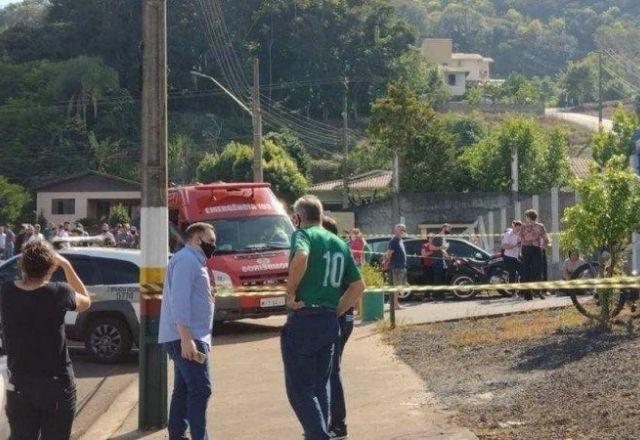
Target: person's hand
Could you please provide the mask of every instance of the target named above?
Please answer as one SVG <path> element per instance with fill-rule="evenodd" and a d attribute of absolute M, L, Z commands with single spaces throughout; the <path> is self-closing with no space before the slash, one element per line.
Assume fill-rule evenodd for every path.
<path fill-rule="evenodd" d="M 181 340 L 181 354 L 184 359 L 192 361 L 196 360 L 198 351 L 195 342 L 190 339 L 188 340 Z"/>
<path fill-rule="evenodd" d="M 61 255 L 55 252 L 54 257 L 54 265 L 58 267 L 62 268 L 70 266 L 70 262 L 65 258 Z"/>
<path fill-rule="evenodd" d="M 294 310 L 298 310 L 305 307 L 305 303 L 302 301 L 296 301 L 294 296 L 287 296 L 286 305 L 289 309 Z"/>

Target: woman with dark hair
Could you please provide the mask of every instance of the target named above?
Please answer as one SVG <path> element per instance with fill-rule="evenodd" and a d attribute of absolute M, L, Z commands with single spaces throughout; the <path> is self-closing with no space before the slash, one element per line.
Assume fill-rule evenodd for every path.
<path fill-rule="evenodd" d="M 7 388 L 6 410 L 11 432 L 11 439 L 19 440 L 28 439 L 56 440 L 69 439 L 75 412 L 76 391 L 73 370 L 66 344 L 64 318 L 67 311 L 84 311 L 90 307 L 91 301 L 86 288 L 68 261 L 56 253 L 48 243 L 43 241 L 35 241 L 24 245 L 21 258 L 22 280 L 5 283 L 0 290 L 0 315 L 4 345 L 6 350 L 9 381 Z M 58 268 L 62 269 L 68 283 L 50 282 L 51 275 Z"/>

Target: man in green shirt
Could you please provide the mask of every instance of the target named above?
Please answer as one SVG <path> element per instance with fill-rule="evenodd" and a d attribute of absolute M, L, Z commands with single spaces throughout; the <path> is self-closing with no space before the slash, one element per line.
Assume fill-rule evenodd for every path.
<path fill-rule="evenodd" d="M 332 438 L 329 433 L 330 406 L 329 383 L 333 358 L 340 333 L 338 318 L 353 306 L 363 293 L 365 286 L 355 262 L 346 244 L 321 226 L 323 208 L 321 203 L 315 196 L 304 196 L 295 203 L 293 219 L 297 228 L 292 237 L 287 293 L 288 319 L 282 333 L 281 344 L 287 393 L 290 403 L 304 430 L 305 440 L 323 440 Z"/>

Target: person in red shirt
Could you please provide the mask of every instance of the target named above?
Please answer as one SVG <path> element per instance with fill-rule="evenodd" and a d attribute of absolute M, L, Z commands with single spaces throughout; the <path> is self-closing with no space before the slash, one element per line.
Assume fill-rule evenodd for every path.
<path fill-rule="evenodd" d="M 349 246 L 352 253 L 355 261 L 357 265 L 361 267 L 365 263 L 364 252 L 367 245 L 362 233 L 358 228 L 354 228 L 349 232 L 350 241 Z"/>

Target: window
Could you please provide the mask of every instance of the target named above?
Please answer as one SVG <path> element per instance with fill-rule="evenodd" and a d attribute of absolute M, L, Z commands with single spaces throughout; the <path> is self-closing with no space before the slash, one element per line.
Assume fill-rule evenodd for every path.
<path fill-rule="evenodd" d="M 51 211 L 53 215 L 75 215 L 75 199 L 53 199 L 52 202 L 52 211 Z"/>
<path fill-rule="evenodd" d="M 447 252 L 452 256 L 466 258 L 476 258 L 476 254 L 478 253 L 482 254 L 483 258 L 481 259 L 489 259 L 485 252 L 480 249 L 473 246 L 464 242 L 455 240 L 448 240 L 449 246 Z"/>
<path fill-rule="evenodd" d="M 100 275 L 96 269 L 91 259 L 87 256 L 67 254 L 65 256 L 70 262 L 83 283 L 87 286 L 99 285 L 102 284 Z M 67 281 L 62 270 L 57 268 L 50 281 Z"/>
<path fill-rule="evenodd" d="M 95 258 L 95 263 L 100 269 L 102 276 L 103 284 L 108 285 L 116 285 L 135 284 L 139 283 L 139 269 L 137 265 L 127 261 L 105 258 Z"/>
<path fill-rule="evenodd" d="M 290 238 L 293 232 L 293 225 L 287 216 L 254 216 L 256 217 L 232 218 L 209 221 L 214 226 L 216 235 L 218 251 L 223 253 L 246 252 L 265 250 L 290 249 Z"/>
<path fill-rule="evenodd" d="M 457 85 L 456 84 L 456 75 L 452 74 L 449 74 L 448 77 L 448 85 L 453 86 Z"/>

